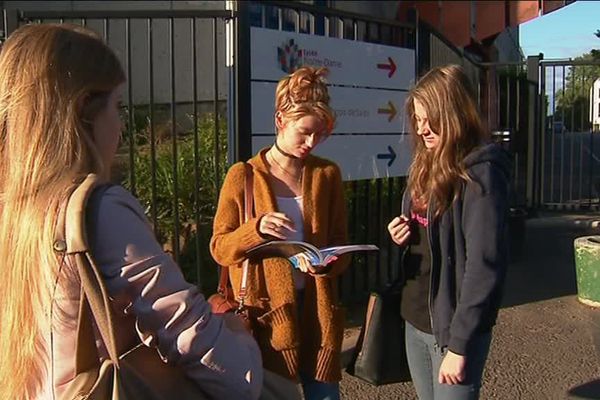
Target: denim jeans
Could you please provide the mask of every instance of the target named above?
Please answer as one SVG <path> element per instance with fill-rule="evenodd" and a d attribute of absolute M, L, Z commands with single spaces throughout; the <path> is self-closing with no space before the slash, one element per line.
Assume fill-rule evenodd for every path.
<path fill-rule="evenodd" d="M 442 361 L 447 352 L 447 348 L 441 349 L 437 346 L 434 336 L 419 330 L 406 321 L 406 348 L 410 372 L 419 400 L 478 400 L 481 384 L 481 380 L 491 341 L 491 333 L 480 334 L 470 348 L 466 363 L 466 380 L 458 385 L 438 384 L 438 374 Z"/>
<path fill-rule="evenodd" d="M 300 376 L 301 383 L 305 400 L 340 400 L 339 383 L 332 383 L 317 381 L 301 373 Z"/>
<path fill-rule="evenodd" d="M 305 400 L 340 400 L 339 383 L 332 383 L 317 381 L 313 378 L 308 376 L 300 371 L 300 379 Z M 304 302 L 304 290 L 299 290 L 296 292 L 298 305 L 298 315 L 301 316 L 302 314 Z"/>

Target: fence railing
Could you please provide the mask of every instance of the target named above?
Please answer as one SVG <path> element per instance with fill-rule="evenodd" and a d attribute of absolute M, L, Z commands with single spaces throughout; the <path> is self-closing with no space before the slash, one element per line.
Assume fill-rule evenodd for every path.
<path fill-rule="evenodd" d="M 224 62 L 225 24 L 237 17 L 229 10 L 85 11 L 9 11 L 16 22 L 5 24 L 15 26 L 26 23 L 70 23 L 85 26 L 99 34 L 119 57 L 127 75 L 127 81 L 124 93 L 124 118 L 125 129 L 114 167 L 114 180 L 126 186 L 140 199 L 159 239 L 182 268 L 187 278 L 199 284 L 204 291 L 211 292 L 216 285 L 217 270 L 207 250 L 219 188 L 227 165 L 227 140 L 226 103 L 228 88 L 228 72 Z"/>

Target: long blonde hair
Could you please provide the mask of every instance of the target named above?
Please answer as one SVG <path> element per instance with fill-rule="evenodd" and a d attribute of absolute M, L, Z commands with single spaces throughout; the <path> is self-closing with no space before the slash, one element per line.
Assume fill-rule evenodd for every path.
<path fill-rule="evenodd" d="M 316 115 L 325 125 L 327 134 L 330 134 L 333 129 L 336 119 L 335 114 L 329 104 L 330 98 L 325 80 L 328 70 L 325 68 L 318 68 L 306 66 L 298 69 L 293 73 L 280 80 L 277 86 L 275 96 L 275 111 L 282 113 L 284 118 L 292 120 L 297 120 L 307 115 Z"/>
<path fill-rule="evenodd" d="M 409 171 L 408 185 L 415 210 L 423 212 L 431 200 L 435 216 L 441 215 L 458 195 L 462 182 L 470 180 L 462 160 L 488 136 L 479 114 L 474 90 L 467 76 L 459 65 L 448 65 L 432 69 L 421 78 L 407 96 L 406 108 L 415 145 L 414 158 Z M 417 126 L 414 107 L 414 99 L 422 104 L 426 112 L 431 129 L 440 136 L 439 146 L 429 151 L 417 133 Z"/>
<path fill-rule="evenodd" d="M 58 264 L 52 246 L 58 206 L 76 177 L 92 172 L 104 175 L 109 166 L 104 166 L 92 137 L 92 122 L 99 111 L 106 106 L 109 93 L 126 79 L 116 55 L 92 32 L 74 25 L 40 24 L 23 26 L 15 31 L 4 44 L 0 54 L 0 197 L 0 274 L 3 280 L 0 289 L 0 399 L 29 399 L 38 395 L 48 374 L 49 350 L 43 338 L 50 330 L 50 309 Z"/>

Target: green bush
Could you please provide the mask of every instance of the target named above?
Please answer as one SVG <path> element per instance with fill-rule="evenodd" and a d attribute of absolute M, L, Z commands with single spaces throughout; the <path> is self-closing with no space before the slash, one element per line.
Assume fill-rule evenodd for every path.
<path fill-rule="evenodd" d="M 226 170 L 227 136 L 226 120 L 220 117 L 218 142 L 219 158 L 215 158 L 215 125 L 214 114 L 205 114 L 198 122 L 195 131 L 178 135 L 176 143 L 176 156 L 175 160 L 172 139 L 158 134 L 152 149 L 147 126 L 139 127 L 136 117 L 135 148 L 133 159 L 133 178 L 136 187 L 133 188 L 131 176 L 128 172 L 122 185 L 133 191 L 142 204 L 149 219 L 155 224 L 154 229 L 158 239 L 162 243 L 165 250 L 179 256 L 178 261 L 187 279 L 203 286 L 210 284 L 202 279 L 205 272 L 209 281 L 214 281 L 213 275 L 216 269 L 208 253 L 208 243 L 218 196 L 217 182 L 222 182 Z M 154 149 L 154 163 L 151 157 Z"/>

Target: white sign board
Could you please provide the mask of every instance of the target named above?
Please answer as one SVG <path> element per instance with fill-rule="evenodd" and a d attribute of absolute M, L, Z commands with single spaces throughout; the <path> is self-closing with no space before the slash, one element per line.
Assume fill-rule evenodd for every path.
<path fill-rule="evenodd" d="M 328 67 L 329 71 L 328 82 L 333 85 L 342 85 L 407 90 L 414 81 L 415 61 L 415 54 L 414 50 L 363 42 L 281 31 L 252 27 L 251 32 L 251 80 L 277 81 L 299 66 L 303 65 Z"/>
<path fill-rule="evenodd" d="M 384 134 L 403 132 L 407 131 L 404 119 L 404 106 L 407 93 L 403 91 L 382 90 L 358 88 L 339 87 L 331 86 L 329 92 L 331 99 L 330 105 L 336 111 L 337 119 L 333 133 L 347 133 Z M 273 119 L 276 83 L 266 82 L 252 82 L 251 90 L 252 98 L 252 130 L 253 134 L 275 133 Z"/>
<path fill-rule="evenodd" d="M 251 47 L 252 144 L 254 153 L 274 142 L 274 98 L 277 81 L 290 71 L 302 65 L 324 66 L 329 68 L 328 82 L 332 108 L 336 111 L 337 119 L 333 135 L 314 150 L 315 154 L 335 161 L 340 166 L 344 180 L 379 178 L 406 175 L 411 159 L 411 148 L 408 140 L 404 109 L 408 89 L 414 81 L 414 50 L 361 42 L 259 28 L 252 28 Z"/>
<path fill-rule="evenodd" d="M 335 161 L 341 169 L 343 180 L 354 180 L 400 176 L 405 176 L 412 158 L 410 150 L 410 135 L 390 135 L 386 136 L 380 135 L 376 136 L 368 135 L 333 135 L 324 142 L 318 145 L 313 152 L 315 155 Z M 253 153 L 255 154 L 261 149 L 272 145 L 275 139 L 274 135 L 253 136 Z"/>

